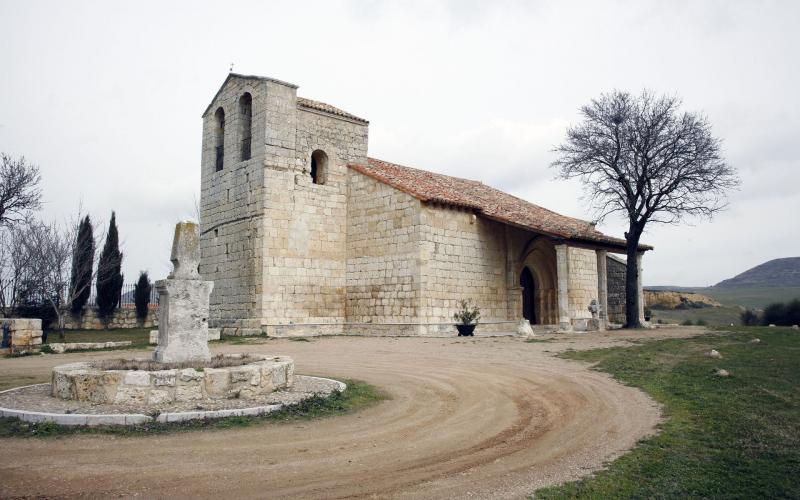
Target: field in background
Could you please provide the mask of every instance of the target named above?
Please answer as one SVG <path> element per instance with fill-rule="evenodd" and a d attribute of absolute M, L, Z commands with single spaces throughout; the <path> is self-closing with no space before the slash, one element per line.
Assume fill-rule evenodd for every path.
<path fill-rule="evenodd" d="M 718 326 L 740 325 L 740 317 L 741 309 L 737 306 L 724 306 L 722 307 L 714 307 L 694 309 L 686 309 L 666 310 L 652 309 L 652 313 L 651 322 L 656 323 L 660 320 L 664 323 L 674 323 L 681 324 L 688 320 L 697 325 L 699 319 L 707 325 Z"/>
<path fill-rule="evenodd" d="M 647 286 L 646 289 L 657 290 L 667 290 L 699 293 L 714 298 L 724 305 L 729 306 L 736 306 L 740 305 L 749 308 L 762 308 L 770 303 L 779 302 L 787 302 L 795 298 L 800 298 L 800 287 L 691 287 L 669 286 Z"/>

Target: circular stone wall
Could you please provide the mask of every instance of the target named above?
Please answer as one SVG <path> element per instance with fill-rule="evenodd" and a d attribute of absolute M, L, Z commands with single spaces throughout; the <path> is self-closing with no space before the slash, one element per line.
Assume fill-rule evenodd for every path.
<path fill-rule="evenodd" d="M 284 356 L 271 357 L 259 355 L 250 355 L 258 360 L 244 365 L 220 368 L 188 368 L 151 371 L 137 370 L 104 370 L 93 367 L 90 363 L 82 362 L 57 366 L 53 369 L 51 383 L 53 397 L 98 403 L 159 405 L 172 402 L 193 401 L 207 399 L 229 399 L 233 398 L 252 399 L 292 385 L 294 376 L 294 364 L 291 358 Z M 234 358 L 242 355 L 227 355 Z"/>

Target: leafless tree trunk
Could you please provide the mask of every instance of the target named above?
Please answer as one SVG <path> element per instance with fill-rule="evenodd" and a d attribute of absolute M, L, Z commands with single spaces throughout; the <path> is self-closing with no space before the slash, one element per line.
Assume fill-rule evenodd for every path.
<path fill-rule="evenodd" d="M 604 95 L 581 108 L 582 124 L 568 129 L 566 141 L 554 150 L 559 155 L 552 165 L 563 178 L 580 178 L 597 211 L 597 221 L 613 213 L 623 214 L 629 224 L 627 233 L 626 326 L 632 328 L 640 327 L 638 311 L 638 272 L 636 257 L 640 247 L 640 239 L 648 222 L 675 224 L 689 216 L 710 218 L 717 212 L 726 208 L 726 193 L 740 184 L 735 170 L 722 159 L 720 140 L 712 135 L 710 122 L 700 114 L 679 111 L 680 99 L 668 96 L 657 97 L 647 90 L 636 96 L 624 92 L 616 91 Z"/>

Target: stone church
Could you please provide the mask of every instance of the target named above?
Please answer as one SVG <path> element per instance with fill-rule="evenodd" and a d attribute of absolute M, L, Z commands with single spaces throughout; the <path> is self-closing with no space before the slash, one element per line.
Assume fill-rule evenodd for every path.
<path fill-rule="evenodd" d="M 272 336 L 317 334 L 436 335 L 455 333 L 452 317 L 461 299 L 470 299 L 481 308 L 482 318 L 476 333 L 516 332 L 523 318 L 536 329 L 584 330 L 604 327 L 611 311 L 624 316 L 620 295 L 608 292 L 613 285 L 608 266 L 620 266 L 608 253 L 625 253 L 625 241 L 599 232 L 590 222 L 563 216 L 478 182 L 385 162 L 368 156 L 369 122 L 328 104 L 296 96 L 298 86 L 271 78 L 230 73 L 203 114 L 201 210 L 201 275 L 214 282 L 209 323 L 227 334 L 248 335 L 264 333 Z M 641 246 L 639 256 L 651 247 Z"/>

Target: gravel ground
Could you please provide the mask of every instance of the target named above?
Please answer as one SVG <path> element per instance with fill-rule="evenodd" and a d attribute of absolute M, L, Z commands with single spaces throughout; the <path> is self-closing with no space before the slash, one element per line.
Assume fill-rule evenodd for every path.
<path fill-rule="evenodd" d="M 328 395 L 336 389 L 336 382 L 301 376 L 296 376 L 294 385 L 290 389 L 277 391 L 266 396 L 253 399 L 228 399 L 222 400 L 210 399 L 198 401 L 182 402 L 160 405 L 122 405 L 94 404 L 50 397 L 50 384 L 32 386 L 0 394 L 0 407 L 40 412 L 74 414 L 149 414 L 169 412 L 180 412 L 200 410 L 211 410 L 234 409 L 277 404 L 290 404 L 299 402 L 315 394 Z"/>
<path fill-rule="evenodd" d="M 215 345 L 214 352 L 257 352 L 292 356 L 299 372 L 339 379 L 360 379 L 386 390 L 393 399 L 355 413 L 317 420 L 138 437 L 82 435 L 50 439 L 3 439 L 0 445 L 0 497 L 53 497 L 236 498 L 525 498 L 539 487 L 576 479 L 595 471 L 653 433 L 660 419 L 659 407 L 640 390 L 622 385 L 586 364 L 557 358 L 554 354 L 565 350 L 616 346 L 647 338 L 683 337 L 705 333 L 702 328 L 681 328 L 665 330 L 539 336 L 544 342 L 527 343 L 520 338 L 394 338 L 326 337 L 304 342 L 260 339 L 248 345 Z M 81 353 L 0 360 L 0 375 L 46 377 L 52 365 L 101 357 L 120 357 L 117 353 Z"/>

